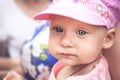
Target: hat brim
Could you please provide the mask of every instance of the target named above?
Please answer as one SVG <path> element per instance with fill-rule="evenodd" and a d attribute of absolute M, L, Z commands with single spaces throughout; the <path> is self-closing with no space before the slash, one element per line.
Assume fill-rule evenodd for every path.
<path fill-rule="evenodd" d="M 69 7 L 64 5 L 60 6 L 54 6 L 47 9 L 39 13 L 34 16 L 34 19 L 39 20 L 49 20 L 51 15 L 58 15 L 67 17 L 80 21 L 90 24 L 95 25 L 102 25 L 100 26 L 106 25 L 104 21 L 102 20 L 104 19 L 100 19 L 102 18 L 98 16 L 98 15 L 87 9 L 82 8 L 73 6 L 71 4 L 71 8 L 69 5 Z"/>

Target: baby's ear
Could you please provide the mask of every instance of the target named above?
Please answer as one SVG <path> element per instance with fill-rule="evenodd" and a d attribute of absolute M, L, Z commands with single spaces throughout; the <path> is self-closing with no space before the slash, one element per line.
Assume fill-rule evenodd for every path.
<path fill-rule="evenodd" d="M 115 33 L 115 28 L 108 30 L 108 33 L 107 33 L 104 45 L 103 44 L 104 49 L 108 49 L 109 48 L 113 45 L 114 41 Z"/>

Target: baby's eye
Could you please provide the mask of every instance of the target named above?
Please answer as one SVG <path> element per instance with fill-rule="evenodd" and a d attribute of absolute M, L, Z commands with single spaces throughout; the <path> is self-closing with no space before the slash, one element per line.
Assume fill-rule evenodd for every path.
<path fill-rule="evenodd" d="M 63 29 L 60 27 L 54 27 L 54 30 L 57 32 L 63 32 Z"/>
<path fill-rule="evenodd" d="M 83 30 L 79 30 L 75 33 L 78 35 L 85 35 L 87 32 Z"/>

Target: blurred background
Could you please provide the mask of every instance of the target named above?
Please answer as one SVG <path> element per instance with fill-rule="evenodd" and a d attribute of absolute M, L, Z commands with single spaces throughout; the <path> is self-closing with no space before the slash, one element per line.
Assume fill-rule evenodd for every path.
<path fill-rule="evenodd" d="M 15 66 L 20 65 L 20 51 L 21 47 L 25 40 L 30 39 L 30 38 L 39 26 L 40 22 L 38 21 L 33 20 L 33 15 L 34 15 L 43 9 L 42 6 L 45 5 L 46 1 L 49 1 L 47 0 L 0 0 L 0 80 L 4 79 L 3 78 L 10 70 L 15 68 Z M 46 6 L 47 8 L 47 5 Z"/>

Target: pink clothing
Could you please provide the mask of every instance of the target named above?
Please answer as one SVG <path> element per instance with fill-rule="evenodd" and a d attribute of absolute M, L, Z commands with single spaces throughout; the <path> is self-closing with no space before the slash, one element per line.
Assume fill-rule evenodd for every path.
<path fill-rule="evenodd" d="M 98 64 L 97 63 L 94 69 L 87 74 L 78 76 L 71 76 L 65 79 L 66 80 L 111 80 L 109 71 L 107 62 L 105 58 L 103 56 Z M 53 67 L 53 69 L 49 78 L 49 80 L 57 80 L 55 77 L 64 66 L 64 65 L 59 62 Z"/>

